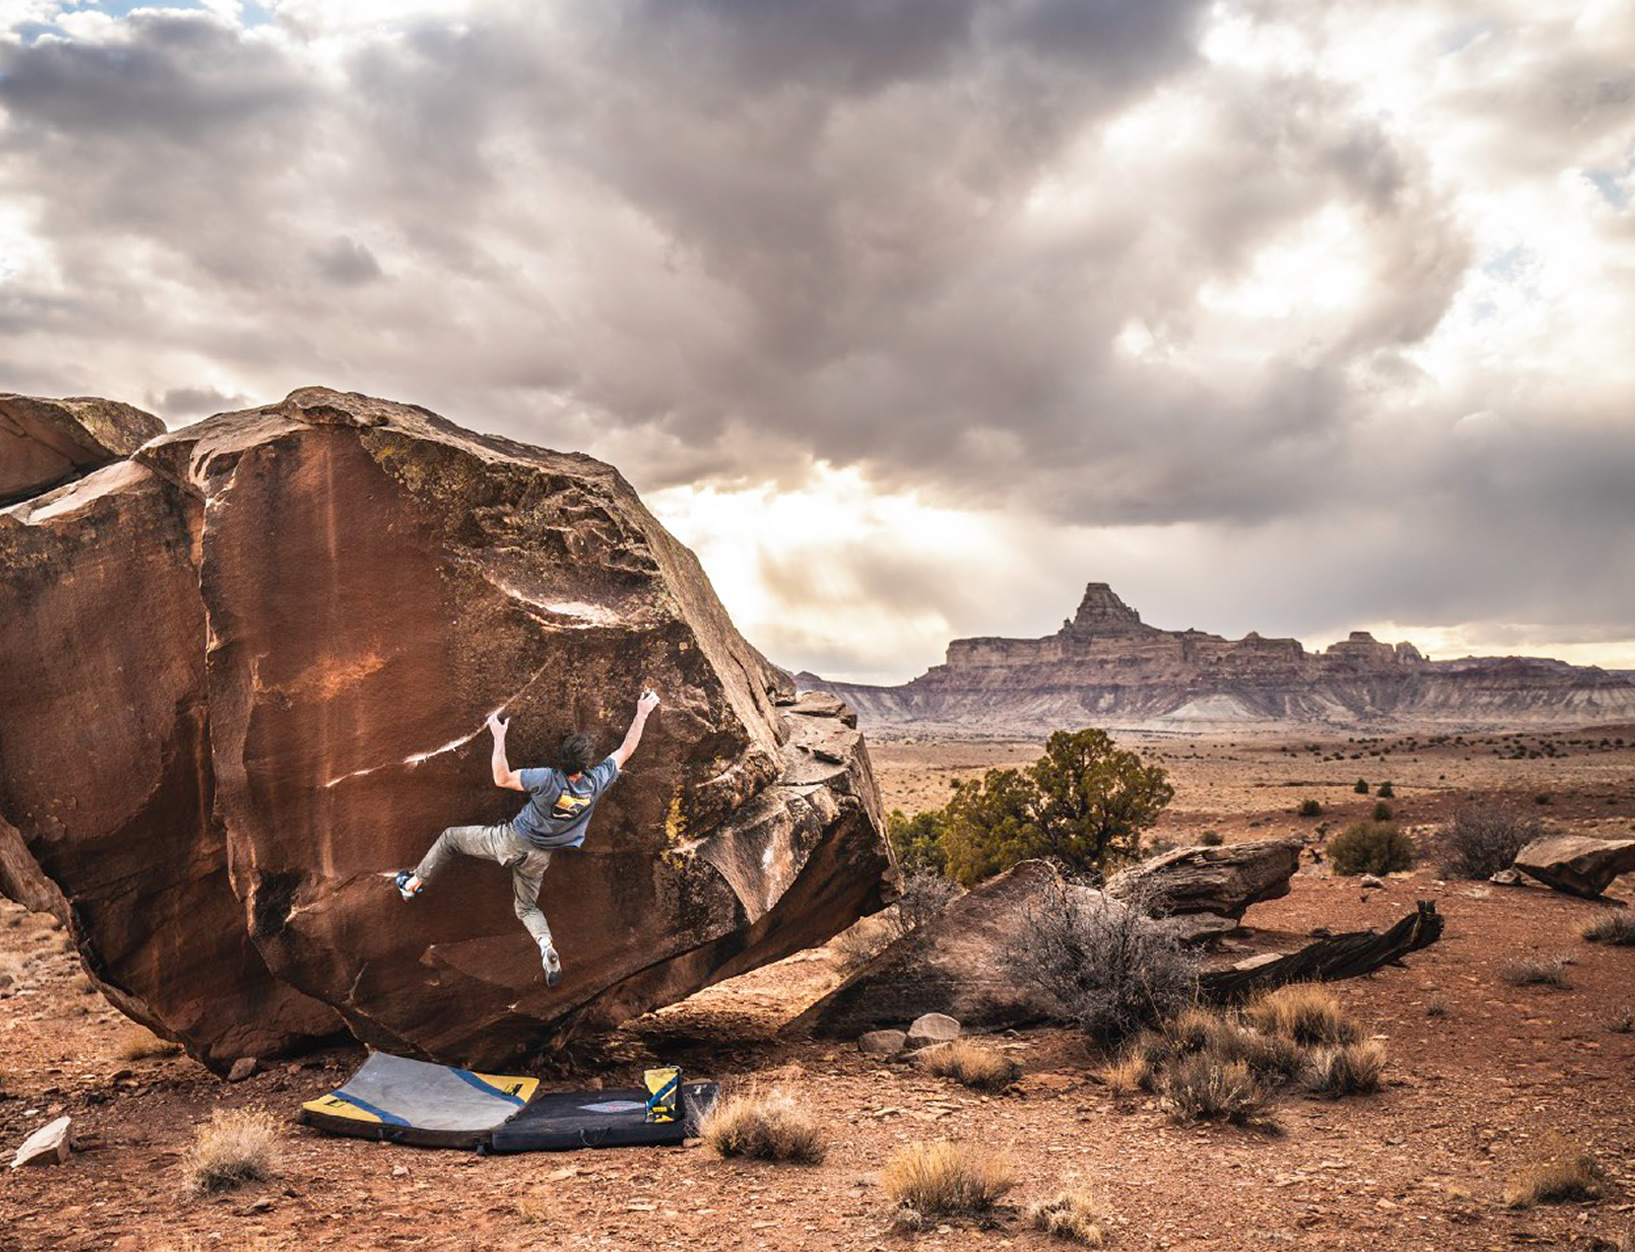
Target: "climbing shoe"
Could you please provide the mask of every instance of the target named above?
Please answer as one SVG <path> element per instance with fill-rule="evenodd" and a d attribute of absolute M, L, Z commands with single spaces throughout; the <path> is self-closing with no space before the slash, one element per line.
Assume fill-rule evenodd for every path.
<path fill-rule="evenodd" d="M 542 955 L 542 962 L 548 987 L 554 988 L 559 985 L 561 978 L 561 963 L 557 952 L 549 938 L 539 942 Z"/>
<path fill-rule="evenodd" d="M 409 883 L 415 879 L 415 875 L 412 871 L 405 870 L 397 872 L 394 880 L 402 898 L 407 901 L 415 898 L 423 888 L 423 884 L 410 888 Z"/>

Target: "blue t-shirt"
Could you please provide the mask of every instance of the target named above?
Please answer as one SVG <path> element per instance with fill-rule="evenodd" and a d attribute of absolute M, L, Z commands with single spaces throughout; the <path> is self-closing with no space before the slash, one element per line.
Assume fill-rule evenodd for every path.
<path fill-rule="evenodd" d="M 597 800 L 618 775 L 618 763 L 610 756 L 599 764 L 571 780 L 557 768 L 525 768 L 518 775 L 530 799 L 512 822 L 514 831 L 530 845 L 544 849 L 582 846 L 586 829 Z"/>

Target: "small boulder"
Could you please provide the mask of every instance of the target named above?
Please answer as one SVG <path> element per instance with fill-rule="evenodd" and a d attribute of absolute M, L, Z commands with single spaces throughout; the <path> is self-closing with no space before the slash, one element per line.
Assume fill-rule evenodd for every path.
<path fill-rule="evenodd" d="M 1506 868 L 1498 871 L 1491 875 L 1488 880 L 1492 884 L 1504 886 L 1524 886 L 1523 876 L 1516 870 L 1512 868 Z"/>
<path fill-rule="evenodd" d="M 67 1161 L 71 1151 L 70 1127 L 71 1119 L 67 1116 L 61 1116 L 33 1133 L 24 1141 L 15 1154 L 11 1167 L 15 1169 L 28 1165 L 62 1164 Z"/>
<path fill-rule="evenodd" d="M 1513 867 L 1557 890 L 1570 894 L 1592 898 L 1600 896 L 1618 875 L 1635 872 L 1635 839 L 1605 840 L 1573 835 L 1552 835 L 1530 842 L 1516 856 Z"/>
<path fill-rule="evenodd" d="M 961 1023 L 952 1017 L 938 1012 L 931 1012 L 922 1015 L 913 1022 L 906 1035 L 906 1044 L 909 1049 L 917 1049 L 953 1040 L 961 1034 Z"/>
<path fill-rule="evenodd" d="M 1373 874 L 1363 874 L 1360 879 L 1360 886 L 1364 888 L 1373 889 L 1385 889 L 1388 885 L 1383 879 Z"/>
<path fill-rule="evenodd" d="M 232 1065 L 228 1074 L 228 1080 L 235 1083 L 243 1081 L 251 1077 L 258 1071 L 258 1060 L 253 1057 L 239 1057 Z"/>
<path fill-rule="evenodd" d="M 865 1054 L 878 1055 L 895 1055 L 903 1050 L 907 1039 L 907 1033 L 901 1030 L 883 1029 L 866 1032 L 857 1040 L 859 1050 Z"/>

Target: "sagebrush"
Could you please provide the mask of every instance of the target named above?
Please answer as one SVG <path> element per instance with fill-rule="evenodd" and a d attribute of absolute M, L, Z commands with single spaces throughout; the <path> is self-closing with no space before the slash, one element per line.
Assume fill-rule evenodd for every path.
<path fill-rule="evenodd" d="M 1445 878 L 1485 879 L 1511 866 L 1522 847 L 1544 835 L 1544 825 L 1538 818 L 1520 814 L 1498 805 L 1463 805 L 1439 830 L 1434 844 L 1438 871 Z"/>
<path fill-rule="evenodd" d="M 1341 875 L 1382 874 L 1408 870 L 1413 867 L 1414 853 L 1412 841 L 1396 824 L 1389 821 L 1362 821 L 1349 826 L 1329 842 L 1328 853 L 1333 871 Z"/>
<path fill-rule="evenodd" d="M 1132 896 L 1119 903 L 1092 890 L 1060 882 L 1048 886 L 1027 904 L 1013 933 L 1014 944 L 1002 957 L 1009 975 L 1044 991 L 1064 1018 L 1076 1021 L 1093 1040 L 1114 1045 L 1140 1030 L 1173 1016 L 1197 997 L 1197 957 L 1185 950 L 1174 935 L 1150 924 L 1142 900 Z"/>

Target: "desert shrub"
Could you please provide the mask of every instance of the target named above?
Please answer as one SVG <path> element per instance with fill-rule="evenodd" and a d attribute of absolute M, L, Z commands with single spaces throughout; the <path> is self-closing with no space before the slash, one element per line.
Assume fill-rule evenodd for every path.
<path fill-rule="evenodd" d="M 1369 793 L 1369 784 L 1363 779 L 1359 779 L 1354 786 L 1355 793 L 1365 795 Z"/>
<path fill-rule="evenodd" d="M 1265 1119 L 1269 1095 L 1245 1062 L 1223 1059 L 1211 1052 L 1205 1051 L 1176 1058 L 1165 1070 L 1160 1081 L 1161 1107 L 1176 1122 L 1225 1121 L 1235 1124 L 1248 1124 Z"/>
<path fill-rule="evenodd" d="M 1635 1013 L 1624 1012 L 1615 1015 L 1606 1021 L 1605 1025 L 1610 1032 L 1622 1034 L 1635 1033 Z"/>
<path fill-rule="evenodd" d="M 1503 980 L 1513 986 L 1544 985 L 1565 989 L 1570 987 L 1563 961 L 1557 958 L 1526 957 L 1508 962 L 1501 970 Z"/>
<path fill-rule="evenodd" d="M 1593 1155 L 1572 1141 L 1558 1134 L 1552 1134 L 1543 1144 L 1540 1154 L 1518 1166 L 1509 1176 L 1504 1192 L 1505 1204 L 1518 1209 L 1538 1203 L 1556 1203 L 1599 1199 L 1605 1192 L 1607 1176 Z"/>
<path fill-rule="evenodd" d="M 1390 799 L 1394 798 L 1394 789 L 1391 781 L 1385 781 L 1380 784 L 1376 790 L 1377 796 L 1384 799 Z"/>
<path fill-rule="evenodd" d="M 1010 976 L 1035 986 L 1055 1002 L 1061 1015 L 1077 1022 L 1092 1039 L 1114 1045 L 1141 1029 L 1171 1017 L 1196 998 L 1197 960 L 1173 935 L 1149 924 L 1142 899 L 1131 897 L 1121 904 L 1086 888 L 1055 883 L 1030 901 L 1013 933 L 1014 945 L 1002 957 Z"/>
<path fill-rule="evenodd" d="M 811 1164 L 821 1163 L 826 1153 L 825 1134 L 820 1124 L 790 1097 L 782 1092 L 751 1089 L 717 1098 L 699 1121 L 699 1138 L 721 1156 Z"/>
<path fill-rule="evenodd" d="M 1016 1179 L 1008 1160 L 989 1149 L 946 1140 L 909 1143 L 893 1154 L 882 1172 L 881 1183 L 887 1194 L 899 1206 L 899 1218 L 907 1225 L 920 1226 L 944 1217 L 981 1216 L 991 1212 L 996 1202 L 1014 1186 Z"/>
<path fill-rule="evenodd" d="M 1365 821 L 1351 825 L 1329 842 L 1328 849 L 1330 862 L 1335 872 L 1344 875 L 1355 875 L 1364 873 L 1383 874 L 1413 868 L 1413 848 L 1411 840 L 1393 822 Z"/>
<path fill-rule="evenodd" d="M 121 1060 L 133 1061 L 154 1057 L 162 1057 L 176 1055 L 181 1051 L 180 1046 L 170 1041 L 161 1039 L 146 1027 L 133 1024 L 120 1032 L 114 1043 L 114 1054 Z"/>
<path fill-rule="evenodd" d="M 924 870 L 905 873 L 901 885 L 896 915 L 900 934 L 907 935 L 938 916 L 947 905 L 961 893 L 958 886 L 940 873 Z"/>
<path fill-rule="evenodd" d="M 1314 798 L 1308 798 L 1301 803 L 1298 812 L 1299 816 L 1306 817 L 1320 817 L 1323 812 L 1322 804 Z"/>
<path fill-rule="evenodd" d="M 1436 838 L 1437 871 L 1445 878 L 1484 879 L 1511 866 L 1523 846 L 1544 834 L 1543 824 L 1535 817 L 1524 817 L 1504 808 L 1492 805 L 1467 805 L 1458 809 L 1451 820 L 1442 826 Z"/>
<path fill-rule="evenodd" d="M 1245 1017 L 1263 1034 L 1283 1037 L 1303 1046 L 1333 1046 L 1359 1042 L 1363 1036 L 1359 1023 L 1346 1012 L 1332 993 L 1314 983 L 1300 983 L 1282 987 L 1251 1002 L 1245 1009 Z"/>
<path fill-rule="evenodd" d="M 1604 943 L 1619 946 L 1635 946 L 1635 912 L 1626 909 L 1609 912 L 1584 924 L 1581 930 L 1582 937 L 1589 942 Z"/>
<path fill-rule="evenodd" d="M 1372 819 L 1376 822 L 1387 822 L 1393 817 L 1393 810 L 1391 804 L 1379 800 L 1374 806 L 1372 812 Z"/>
<path fill-rule="evenodd" d="M 1050 736 L 1043 755 L 1027 769 L 990 769 L 981 780 L 960 781 L 939 819 L 948 875 L 968 887 L 1025 859 L 1049 856 L 1072 871 L 1100 877 L 1112 866 L 1138 856 L 1142 832 L 1150 828 L 1175 792 L 1161 767 L 1145 765 L 1137 753 L 1119 748 L 1103 730 L 1088 729 L 1076 732 L 1058 731 Z"/>
<path fill-rule="evenodd" d="M 1053 1236 L 1076 1242 L 1088 1248 L 1102 1248 L 1106 1238 L 1101 1224 L 1103 1220 L 1097 1206 L 1089 1196 L 1077 1191 L 1063 1191 L 1053 1198 L 1030 1205 L 1026 1211 L 1026 1219 L 1032 1227 Z"/>
<path fill-rule="evenodd" d="M 920 1052 L 916 1058 L 919 1064 L 933 1075 L 952 1078 L 968 1087 L 987 1092 L 998 1092 L 1009 1086 L 1018 1077 L 1019 1067 L 1008 1057 L 992 1049 L 963 1038 L 930 1047 Z"/>
<path fill-rule="evenodd" d="M 1211 847 L 1216 847 L 1224 845 L 1224 838 L 1218 830 L 1206 830 L 1200 836 L 1198 842 L 1200 846 Z"/>
<path fill-rule="evenodd" d="M 901 810 L 893 810 L 887 817 L 887 839 L 895 855 L 898 866 L 907 875 L 929 873 L 941 876 L 946 874 L 947 860 L 942 841 L 942 810 L 920 811 L 909 817 Z"/>
<path fill-rule="evenodd" d="M 1386 1059 L 1385 1047 L 1375 1040 L 1314 1049 L 1309 1057 L 1304 1079 L 1307 1091 L 1335 1098 L 1357 1094 L 1368 1094 L 1378 1091 Z"/>
<path fill-rule="evenodd" d="M 183 1162 L 187 1187 L 197 1193 L 217 1192 L 272 1177 L 277 1168 L 282 1134 L 279 1122 L 270 1114 L 261 1110 L 216 1110 L 209 1121 L 195 1132 L 195 1141 Z"/>

